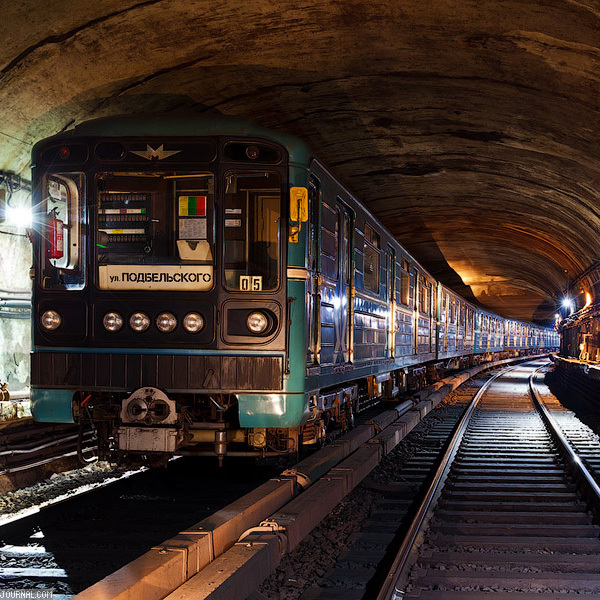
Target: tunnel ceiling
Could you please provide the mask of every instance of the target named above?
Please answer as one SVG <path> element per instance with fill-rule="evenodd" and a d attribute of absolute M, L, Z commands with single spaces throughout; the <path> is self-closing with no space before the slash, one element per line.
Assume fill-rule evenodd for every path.
<path fill-rule="evenodd" d="M 462 293 L 505 315 L 526 319 L 542 319 L 554 312 L 556 298 L 596 261 L 600 218 L 597 196 L 600 180 L 600 5 L 596 0 L 548 1 L 389 1 L 264 2 L 164 0 L 45 1 L 21 0 L 2 4 L 0 59 L 0 167 L 27 174 L 30 148 L 35 141 L 87 119 L 116 114 L 191 109 L 248 117 L 258 123 L 302 137 L 341 180 L 379 216 L 401 243 L 436 276 Z"/>

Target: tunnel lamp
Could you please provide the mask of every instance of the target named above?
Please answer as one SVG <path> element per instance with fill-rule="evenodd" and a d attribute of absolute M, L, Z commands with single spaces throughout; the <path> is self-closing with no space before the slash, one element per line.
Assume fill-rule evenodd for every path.
<path fill-rule="evenodd" d="M 589 307 L 592 303 L 592 297 L 590 293 L 588 292 L 586 292 L 585 297 L 586 297 L 586 301 L 584 307 L 582 308 L 586 308 Z"/>
<path fill-rule="evenodd" d="M 32 212 L 30 207 L 24 206 L 14 206 L 6 205 L 5 212 L 5 225 L 23 228 L 30 227 L 32 222 Z"/>
<path fill-rule="evenodd" d="M 562 307 L 566 309 L 573 310 L 573 301 L 569 298 L 564 298 L 562 301 Z"/>

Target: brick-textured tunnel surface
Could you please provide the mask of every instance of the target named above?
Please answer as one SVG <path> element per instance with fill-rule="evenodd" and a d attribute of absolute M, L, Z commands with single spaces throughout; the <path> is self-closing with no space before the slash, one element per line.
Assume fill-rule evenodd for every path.
<path fill-rule="evenodd" d="M 27 174 L 30 148 L 35 141 L 87 119 L 116 114 L 189 109 L 240 116 L 301 137 L 432 273 L 462 293 L 505 315 L 526 319 L 544 319 L 555 311 L 555 299 L 580 274 L 595 263 L 600 217 L 596 195 L 600 182 L 600 4 L 594 0 L 355 1 L 351 0 L 281 2 L 225 0 L 105 0 L 101 2 L 21 0 L 1 3 L 0 38 L 0 167 Z"/>

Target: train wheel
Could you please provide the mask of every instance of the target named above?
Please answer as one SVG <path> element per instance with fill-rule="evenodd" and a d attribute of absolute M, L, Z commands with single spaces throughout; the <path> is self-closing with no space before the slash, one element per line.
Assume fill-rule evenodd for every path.
<path fill-rule="evenodd" d="M 343 420 L 344 425 L 343 429 L 345 433 L 350 430 L 355 426 L 355 420 L 354 413 L 355 415 L 354 404 L 353 402 L 349 397 L 344 407 Z"/>

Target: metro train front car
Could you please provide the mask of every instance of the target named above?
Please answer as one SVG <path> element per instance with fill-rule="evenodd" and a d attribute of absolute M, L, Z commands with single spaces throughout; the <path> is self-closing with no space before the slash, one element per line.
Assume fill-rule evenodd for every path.
<path fill-rule="evenodd" d="M 195 117 L 125 117 L 95 120 L 38 143 L 33 150 L 34 208 L 34 349 L 32 357 L 32 411 L 36 421 L 92 424 L 97 432 L 100 459 L 158 462 L 173 454 L 259 456 L 280 456 L 297 452 L 299 430 L 309 416 L 304 385 L 306 354 L 305 281 L 288 279 L 288 269 L 304 271 L 305 239 L 301 223 L 288 223 L 289 217 L 304 218 L 308 156 L 306 149 L 297 139 L 250 127 L 245 122 Z M 290 215 L 290 193 L 296 203 L 296 215 Z M 299 227 L 302 233 L 287 244 Z"/>

